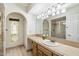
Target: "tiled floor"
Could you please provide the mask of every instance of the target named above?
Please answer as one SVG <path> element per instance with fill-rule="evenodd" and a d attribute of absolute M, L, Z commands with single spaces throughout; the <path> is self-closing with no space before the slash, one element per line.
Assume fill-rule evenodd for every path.
<path fill-rule="evenodd" d="M 26 51 L 24 46 L 16 46 L 18 47 L 8 48 L 6 51 L 6 56 L 32 56 L 31 50 L 30 52 L 28 52 Z"/>

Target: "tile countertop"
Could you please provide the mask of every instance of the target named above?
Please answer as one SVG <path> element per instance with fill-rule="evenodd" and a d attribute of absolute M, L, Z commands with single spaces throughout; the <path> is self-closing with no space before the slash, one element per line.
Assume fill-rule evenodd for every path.
<path fill-rule="evenodd" d="M 42 43 L 43 39 L 41 37 L 33 36 L 29 36 L 28 38 L 33 41 L 39 44 L 47 49 L 52 52 L 54 51 L 64 56 L 79 56 L 79 48 L 73 47 L 69 45 L 64 44 L 56 42 L 57 44 L 57 46 L 51 46 L 53 47 L 49 46 L 48 46 Z"/>

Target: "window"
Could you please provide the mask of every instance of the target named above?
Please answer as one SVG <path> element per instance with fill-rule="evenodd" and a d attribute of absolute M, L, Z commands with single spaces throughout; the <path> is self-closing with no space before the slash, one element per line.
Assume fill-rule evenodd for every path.
<path fill-rule="evenodd" d="M 17 22 L 13 21 L 12 20 L 11 27 L 11 34 L 17 34 L 17 30 L 18 30 L 17 26 L 18 26 Z"/>
<path fill-rule="evenodd" d="M 14 41 L 18 40 L 18 21 L 10 21 L 11 23 L 11 40 Z"/>

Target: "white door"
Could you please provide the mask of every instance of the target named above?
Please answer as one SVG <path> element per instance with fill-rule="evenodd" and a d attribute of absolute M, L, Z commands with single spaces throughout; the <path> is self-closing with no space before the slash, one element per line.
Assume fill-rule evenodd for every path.
<path fill-rule="evenodd" d="M 10 20 L 10 18 L 7 22 L 7 30 L 6 28 L 7 32 L 7 47 L 13 47 L 19 45 L 21 45 L 23 42 L 23 20 L 21 19 L 22 20 L 18 19 L 14 19 Z"/>

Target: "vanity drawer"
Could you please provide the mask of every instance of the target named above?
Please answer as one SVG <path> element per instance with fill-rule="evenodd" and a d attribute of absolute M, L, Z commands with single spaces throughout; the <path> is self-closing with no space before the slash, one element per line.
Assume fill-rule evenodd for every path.
<path fill-rule="evenodd" d="M 42 56 L 43 55 L 42 51 L 38 49 L 38 56 Z"/>
<path fill-rule="evenodd" d="M 40 45 L 38 45 L 38 50 L 41 50 L 43 53 L 43 55 L 50 56 L 52 56 L 53 53 L 48 50 L 42 46 Z"/>
<path fill-rule="evenodd" d="M 53 52 L 53 56 L 64 56 L 56 52 Z"/>

